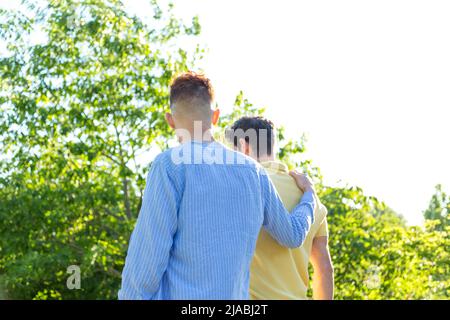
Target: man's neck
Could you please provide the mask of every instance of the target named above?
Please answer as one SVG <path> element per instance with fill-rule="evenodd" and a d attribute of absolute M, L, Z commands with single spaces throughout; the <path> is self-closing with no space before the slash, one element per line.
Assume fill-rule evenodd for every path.
<path fill-rule="evenodd" d="M 275 159 L 274 155 L 261 155 L 260 157 L 256 159 L 259 163 L 270 162 L 275 160 Z"/>
<path fill-rule="evenodd" d="M 201 131 L 199 130 L 194 130 L 184 129 L 182 134 L 178 134 L 178 139 L 180 143 L 199 142 L 203 143 L 206 142 L 211 142 L 215 141 L 214 137 L 213 136 L 211 128 L 206 128 Z"/>

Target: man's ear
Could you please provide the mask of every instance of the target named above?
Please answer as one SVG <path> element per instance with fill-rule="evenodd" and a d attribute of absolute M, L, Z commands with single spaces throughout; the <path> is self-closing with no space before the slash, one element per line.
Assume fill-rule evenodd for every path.
<path fill-rule="evenodd" d="M 239 140 L 240 152 L 244 153 L 245 155 L 250 156 L 251 152 L 251 151 L 249 143 L 246 142 L 244 138 L 240 138 Z"/>
<path fill-rule="evenodd" d="M 218 122 L 220 114 L 220 110 L 219 109 L 215 109 L 212 114 L 211 121 L 212 125 L 216 125 Z"/>
<path fill-rule="evenodd" d="M 173 118 L 173 115 L 170 113 L 168 111 L 165 115 L 165 118 L 169 126 L 173 129 L 175 129 L 175 122 Z"/>

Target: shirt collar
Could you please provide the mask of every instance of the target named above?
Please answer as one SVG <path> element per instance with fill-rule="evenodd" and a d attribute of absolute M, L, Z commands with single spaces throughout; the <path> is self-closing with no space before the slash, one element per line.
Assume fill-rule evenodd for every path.
<path fill-rule="evenodd" d="M 287 165 L 281 162 L 275 161 L 265 161 L 267 162 L 262 162 L 261 164 L 264 168 L 273 170 L 279 173 L 288 173 L 289 170 L 288 169 Z"/>

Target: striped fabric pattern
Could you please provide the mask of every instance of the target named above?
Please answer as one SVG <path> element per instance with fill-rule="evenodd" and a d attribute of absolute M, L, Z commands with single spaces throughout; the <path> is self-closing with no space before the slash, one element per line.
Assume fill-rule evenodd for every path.
<path fill-rule="evenodd" d="M 249 157 L 233 151 L 218 143 L 189 142 L 159 154 L 152 164 L 147 179 L 141 210 L 131 237 L 118 298 L 125 300 L 156 299 L 218 299 L 249 299 L 249 269 L 259 232 L 262 226 L 281 244 L 288 247 L 297 247 L 302 244 L 314 218 L 313 214 L 315 205 L 313 195 L 309 192 L 305 193 L 299 205 L 289 215 L 263 168 Z"/>

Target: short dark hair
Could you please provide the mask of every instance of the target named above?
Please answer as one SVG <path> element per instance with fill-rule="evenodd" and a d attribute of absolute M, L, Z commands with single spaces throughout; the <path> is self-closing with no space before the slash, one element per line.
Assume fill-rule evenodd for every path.
<path fill-rule="evenodd" d="M 254 130 L 256 133 L 256 150 L 258 158 L 263 155 L 272 155 L 273 151 L 275 137 L 274 136 L 274 126 L 273 122 L 263 117 L 259 116 L 245 116 L 235 121 L 227 135 L 227 139 L 233 144 L 235 148 L 238 147 L 239 139 L 240 138 L 238 134 L 236 134 L 237 130 L 242 130 L 246 142 L 249 143 L 250 140 L 247 134 L 248 130 Z M 260 145 L 265 142 L 260 140 L 262 134 L 264 129 L 266 134 L 265 139 L 266 145 Z M 265 153 L 260 149 L 264 148 Z"/>
<path fill-rule="evenodd" d="M 211 104 L 214 99 L 214 90 L 210 80 L 206 76 L 202 74 L 190 71 L 181 74 L 175 78 L 171 84 L 170 89 L 170 102 L 171 106 L 175 103 L 180 100 L 185 100 L 189 101 L 194 98 L 202 100 L 206 103 Z"/>

